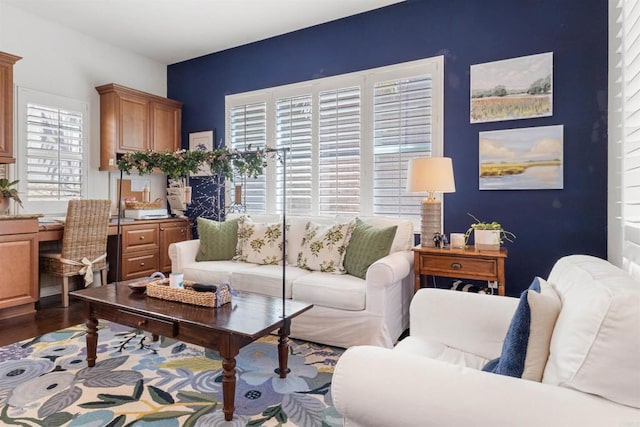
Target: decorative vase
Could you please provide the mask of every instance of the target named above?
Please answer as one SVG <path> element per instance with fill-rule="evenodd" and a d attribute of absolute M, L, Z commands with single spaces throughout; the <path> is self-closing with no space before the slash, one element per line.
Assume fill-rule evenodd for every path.
<path fill-rule="evenodd" d="M 9 208 L 10 200 L 10 198 L 0 198 L 0 214 L 6 214 Z"/>
<path fill-rule="evenodd" d="M 186 204 L 190 204 L 191 202 L 192 194 L 192 190 L 191 186 L 184 186 L 184 203 Z"/>
<path fill-rule="evenodd" d="M 486 230 L 474 229 L 474 245 L 476 250 L 491 250 L 496 251 L 500 250 L 500 230 Z"/>

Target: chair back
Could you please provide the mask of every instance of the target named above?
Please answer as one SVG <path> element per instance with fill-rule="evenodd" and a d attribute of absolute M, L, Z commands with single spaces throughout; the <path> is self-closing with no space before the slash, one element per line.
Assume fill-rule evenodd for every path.
<path fill-rule="evenodd" d="M 107 200 L 97 200 L 86 199 L 82 200 L 69 200 L 68 205 L 63 236 L 61 258 L 80 262 L 84 256 L 91 261 L 106 253 L 111 202 Z M 100 269 L 105 267 L 107 261 L 103 259 L 94 264 L 94 269 Z"/>

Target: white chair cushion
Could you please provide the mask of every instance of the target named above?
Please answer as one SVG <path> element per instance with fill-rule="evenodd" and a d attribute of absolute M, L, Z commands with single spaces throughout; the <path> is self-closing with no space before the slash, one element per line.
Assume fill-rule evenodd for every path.
<path fill-rule="evenodd" d="M 480 356 L 447 346 L 434 340 L 409 336 L 398 342 L 394 348 L 394 351 L 423 356 L 432 359 L 438 360 L 446 363 L 480 370 L 489 360 Z"/>
<path fill-rule="evenodd" d="M 562 258 L 556 262 L 547 280 L 561 297 L 562 309 L 558 317 L 551 341 L 550 356 L 545 369 L 542 382 L 571 388 L 600 396 L 618 403 L 640 408 L 640 370 L 638 366 L 640 359 L 640 284 L 623 271 L 603 260 L 586 255 L 576 255 Z"/>
<path fill-rule="evenodd" d="M 301 277 L 293 282 L 292 291 L 292 298 L 297 301 L 302 301 L 322 306 L 345 310 L 358 311 L 365 309 L 365 288 L 366 284 L 365 280 L 348 275 L 337 275 L 319 272 L 312 272 L 307 275 Z"/>

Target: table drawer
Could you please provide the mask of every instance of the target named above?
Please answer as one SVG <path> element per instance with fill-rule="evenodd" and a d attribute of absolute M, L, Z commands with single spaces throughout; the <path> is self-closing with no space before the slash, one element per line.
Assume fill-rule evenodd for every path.
<path fill-rule="evenodd" d="M 152 225 L 130 226 L 123 230 L 122 235 L 122 249 L 124 253 L 131 251 L 143 250 L 158 249 L 159 245 L 158 225 Z"/>
<path fill-rule="evenodd" d="M 167 337 L 175 337 L 177 330 L 177 323 L 165 320 L 158 319 L 125 311 L 119 310 L 116 314 L 115 322 L 140 329 L 155 334 Z"/>
<path fill-rule="evenodd" d="M 489 278 L 495 280 L 498 274 L 498 270 L 497 261 L 490 259 L 468 259 L 460 257 L 438 256 L 422 256 L 420 259 L 420 270 L 425 272 L 424 274 L 438 275 L 438 273 L 449 275 L 455 275 L 462 278 L 468 278 L 464 276 L 470 275 L 481 278 Z"/>
<path fill-rule="evenodd" d="M 158 251 L 148 251 L 146 252 L 134 253 L 123 256 L 122 274 L 123 280 L 126 280 L 140 277 L 149 276 L 159 270 Z"/>

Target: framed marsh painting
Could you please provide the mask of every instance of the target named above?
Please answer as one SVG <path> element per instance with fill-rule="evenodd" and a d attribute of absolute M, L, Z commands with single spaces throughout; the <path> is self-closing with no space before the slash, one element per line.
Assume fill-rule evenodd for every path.
<path fill-rule="evenodd" d="M 520 190 L 543 189 L 563 189 L 563 125 L 536 127 L 479 132 L 479 190 Z"/>
<path fill-rule="evenodd" d="M 470 66 L 470 123 L 476 123 L 552 116 L 553 96 L 553 52 L 538 54 L 474 65 Z"/>

